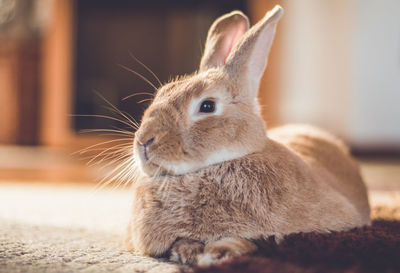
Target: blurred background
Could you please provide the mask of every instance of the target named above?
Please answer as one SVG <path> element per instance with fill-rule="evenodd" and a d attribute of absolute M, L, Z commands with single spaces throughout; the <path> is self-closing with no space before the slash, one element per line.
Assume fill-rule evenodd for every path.
<path fill-rule="evenodd" d="M 0 0 L 0 181 L 70 182 L 83 183 L 97 181 L 112 165 L 102 169 L 104 162 L 90 167 L 85 164 L 92 155 L 115 144 L 115 136 L 99 132 L 81 133 L 86 129 L 129 129 L 122 123 L 111 119 L 78 115 L 103 115 L 118 117 L 103 98 L 139 121 L 150 97 L 141 92 L 154 92 L 151 86 L 129 70 L 137 71 L 157 86 L 157 82 L 140 62 L 148 66 L 164 83 L 177 75 L 195 72 L 199 63 L 208 28 L 216 18 L 224 13 L 237 9 L 247 14 L 253 24 L 276 4 L 281 4 L 286 11 L 278 27 L 267 70 L 261 83 L 260 96 L 264 116 L 268 127 L 294 122 L 309 123 L 326 129 L 342 137 L 361 161 L 363 170 L 370 188 L 399 188 L 400 182 L 400 26 L 400 2 L 396 0 L 340 0 L 330 1 L 308 0 L 296 1 L 248 0 L 201 0 L 146 1 L 130 0 Z M 70 155 L 83 148 L 104 142 L 87 155 Z M 123 100 L 135 93 L 139 95 Z"/>

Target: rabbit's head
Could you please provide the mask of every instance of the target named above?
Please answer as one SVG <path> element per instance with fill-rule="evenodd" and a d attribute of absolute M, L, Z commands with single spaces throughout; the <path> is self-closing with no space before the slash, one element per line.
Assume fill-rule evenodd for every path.
<path fill-rule="evenodd" d="M 265 17 L 250 29 L 247 17 L 239 11 L 235 11 L 218 18 L 211 27 L 208 34 L 204 52 L 198 72 L 192 75 L 181 78 L 162 86 L 157 92 L 153 101 L 145 112 L 140 126 L 135 136 L 134 145 L 134 154 L 141 170 L 149 176 L 153 176 L 165 174 L 178 175 L 189 173 L 210 165 L 244 156 L 251 153 L 262 150 L 267 141 L 265 125 L 260 113 L 257 97 L 260 80 L 267 64 L 267 56 L 272 43 L 277 23 L 282 13 L 281 7 L 277 6 L 265 16 Z"/>

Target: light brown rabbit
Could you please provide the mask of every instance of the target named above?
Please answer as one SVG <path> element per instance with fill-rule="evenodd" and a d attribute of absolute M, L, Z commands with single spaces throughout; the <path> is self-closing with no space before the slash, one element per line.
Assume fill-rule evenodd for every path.
<path fill-rule="evenodd" d="M 138 169 L 138 176 L 134 184 L 134 203 L 129 229 L 128 241 L 132 249 L 143 255 L 159 256 L 169 254 L 172 260 L 184 263 L 203 265 L 222 261 L 230 257 L 250 253 L 256 250 L 256 245 L 250 240 L 275 235 L 279 240 L 284 235 L 297 232 L 324 232 L 344 230 L 370 224 L 370 210 L 366 190 L 357 165 L 342 142 L 326 132 L 307 126 L 288 126 L 267 132 L 261 116 L 257 99 L 260 80 L 267 63 L 267 56 L 272 43 L 277 23 L 282 14 L 282 8 L 277 6 L 249 30 L 248 18 L 237 10 L 221 17 L 214 22 L 209 31 L 204 52 L 198 72 L 166 84 L 159 89 L 152 103 L 145 112 L 134 141 L 134 154 Z"/>

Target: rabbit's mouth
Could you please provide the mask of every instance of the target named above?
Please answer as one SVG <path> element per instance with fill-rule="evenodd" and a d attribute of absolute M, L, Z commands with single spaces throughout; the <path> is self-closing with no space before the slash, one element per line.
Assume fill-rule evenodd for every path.
<path fill-rule="evenodd" d="M 135 143 L 134 148 L 134 155 L 136 163 L 139 167 L 141 171 L 150 177 L 156 177 L 168 175 L 172 175 L 171 174 L 166 168 L 161 165 L 163 164 L 158 163 L 154 155 L 150 155 L 142 145 L 136 145 Z"/>
<path fill-rule="evenodd" d="M 167 173 L 165 169 L 161 166 L 158 164 L 157 164 L 151 160 L 148 159 L 144 160 L 139 156 L 136 161 L 137 161 L 138 167 L 139 165 L 141 171 L 150 177 L 163 176 Z"/>
<path fill-rule="evenodd" d="M 183 175 L 195 171 L 199 169 L 198 166 L 194 166 L 194 164 L 190 164 L 185 162 L 175 162 L 163 161 L 158 158 L 152 157 L 146 159 L 142 156 L 138 161 L 141 171 L 150 177 L 174 176 Z"/>
<path fill-rule="evenodd" d="M 140 162 L 137 162 L 139 166 L 141 171 L 145 174 L 150 177 L 158 177 L 165 176 L 169 174 L 170 174 L 167 170 L 158 164 L 155 163 L 150 160 L 148 160 L 144 162 L 141 160 L 138 161 Z"/>
<path fill-rule="evenodd" d="M 135 158 L 136 163 L 141 171 L 145 174 L 150 177 L 154 177 L 170 175 L 173 176 L 179 175 L 190 172 L 197 169 L 198 166 L 193 166 L 197 164 L 186 163 L 186 160 L 166 160 L 164 156 L 157 151 L 154 147 L 155 146 L 149 147 L 153 141 L 148 141 L 144 144 L 136 139 L 134 143 L 133 149 L 133 153 Z"/>

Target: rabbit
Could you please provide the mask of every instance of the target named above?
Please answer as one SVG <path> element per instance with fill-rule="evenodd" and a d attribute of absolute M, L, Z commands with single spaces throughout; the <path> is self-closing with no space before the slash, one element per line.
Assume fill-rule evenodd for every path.
<path fill-rule="evenodd" d="M 342 141 L 325 131 L 306 125 L 289 125 L 267 131 L 257 98 L 260 81 L 267 64 L 267 59 L 278 21 L 283 13 L 281 6 L 276 6 L 250 29 L 248 19 L 241 11 L 234 11 L 219 18 L 213 23 L 208 33 L 205 48 L 198 71 L 191 75 L 178 78 L 160 87 L 150 105 L 145 111 L 140 125 L 133 141 L 133 155 L 138 173 L 133 184 L 134 197 L 128 231 L 127 243 L 131 249 L 142 255 L 157 257 L 166 255 L 173 261 L 185 264 L 204 265 L 219 263 L 231 257 L 253 253 L 258 249 L 253 239 L 275 237 L 278 241 L 288 234 L 300 232 L 323 232 L 340 231 L 370 224 L 370 210 L 366 187 L 361 177 L 358 165 L 351 157 L 348 149 Z"/>

